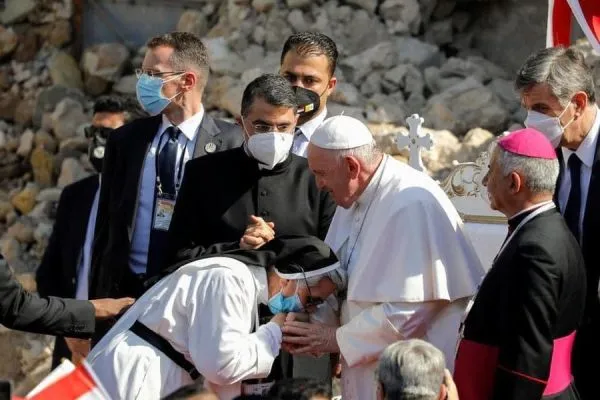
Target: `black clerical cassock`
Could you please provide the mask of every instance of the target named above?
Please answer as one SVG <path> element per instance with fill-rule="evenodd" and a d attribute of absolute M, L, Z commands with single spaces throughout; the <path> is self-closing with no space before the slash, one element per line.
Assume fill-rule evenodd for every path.
<path fill-rule="evenodd" d="M 570 232 L 563 218 L 551 202 L 521 214 L 508 222 L 514 233 L 509 237 L 482 283 L 463 325 L 455 365 L 455 379 L 461 400 L 510 400 L 550 399 L 571 400 L 578 399 L 573 387 L 571 372 L 571 355 L 575 336 L 583 315 L 585 300 L 585 269 L 582 255 L 577 242 Z"/>

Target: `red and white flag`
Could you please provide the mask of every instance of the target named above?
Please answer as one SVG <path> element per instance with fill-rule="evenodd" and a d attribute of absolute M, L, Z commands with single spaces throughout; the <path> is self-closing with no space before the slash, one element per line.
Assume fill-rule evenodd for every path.
<path fill-rule="evenodd" d="M 588 40 L 596 51 L 600 52 L 600 0 L 549 0 L 547 31 L 547 47 L 552 47 L 561 45 L 567 47 L 571 44 L 571 24 L 573 15 L 581 27 Z"/>
<path fill-rule="evenodd" d="M 64 361 L 54 370 L 31 392 L 27 396 L 25 400 L 110 400 L 108 395 L 100 383 L 92 370 L 85 360 L 80 365 L 76 367 L 69 361 Z"/>

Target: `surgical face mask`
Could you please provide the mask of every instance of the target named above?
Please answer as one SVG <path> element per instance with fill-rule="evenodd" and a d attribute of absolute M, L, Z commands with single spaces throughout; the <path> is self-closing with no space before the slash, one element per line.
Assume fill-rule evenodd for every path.
<path fill-rule="evenodd" d="M 297 293 L 294 296 L 286 297 L 280 292 L 275 295 L 269 299 L 268 304 L 269 309 L 273 314 L 295 312 L 299 312 L 303 310 L 303 306 Z"/>
<path fill-rule="evenodd" d="M 178 78 L 182 75 L 180 74 L 166 80 L 164 80 L 158 77 L 152 77 L 145 73 L 140 75 L 136 87 L 136 93 L 138 101 L 143 109 L 149 114 L 153 116 L 160 114 L 180 92 L 179 92 L 170 98 L 166 98 L 162 93 L 163 84 Z"/>
<path fill-rule="evenodd" d="M 249 137 L 247 144 L 249 151 L 254 158 L 262 164 L 264 168 L 271 170 L 278 164 L 286 160 L 290 153 L 293 142 L 293 134 L 289 133 L 271 132 L 266 133 L 256 133 Z"/>
<path fill-rule="evenodd" d="M 564 130 L 574 121 L 574 117 L 564 126 L 561 125 L 560 119 L 567 109 L 568 105 L 560 114 L 558 117 L 551 117 L 533 110 L 528 110 L 527 116 L 524 122 L 526 127 L 535 129 L 543 133 L 553 146 L 555 148 L 559 147 Z"/>

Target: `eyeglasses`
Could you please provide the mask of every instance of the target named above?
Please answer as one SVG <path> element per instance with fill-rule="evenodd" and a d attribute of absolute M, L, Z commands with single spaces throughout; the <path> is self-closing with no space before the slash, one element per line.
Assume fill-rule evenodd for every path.
<path fill-rule="evenodd" d="M 267 133 L 271 132 L 286 133 L 293 134 L 293 132 L 289 132 L 289 128 L 290 126 L 288 124 L 280 125 L 273 126 L 265 124 L 252 124 L 255 133 Z"/>
<path fill-rule="evenodd" d="M 325 301 L 321 298 L 312 296 L 309 283 L 304 270 L 300 265 L 295 265 L 292 266 L 301 271 L 308 293 L 306 303 L 304 306 L 305 309 L 311 307 L 315 307 L 323 303 Z"/>
<path fill-rule="evenodd" d="M 138 79 L 144 74 L 145 74 L 151 77 L 156 77 L 160 78 L 165 76 L 177 74 L 182 74 L 186 72 L 184 71 L 173 71 L 161 72 L 149 70 L 145 70 L 138 68 L 139 69 L 135 69 L 135 73 Z"/>

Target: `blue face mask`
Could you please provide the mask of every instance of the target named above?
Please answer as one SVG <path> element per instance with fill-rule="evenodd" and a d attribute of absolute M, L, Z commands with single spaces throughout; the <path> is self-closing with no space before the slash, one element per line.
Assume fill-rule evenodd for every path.
<path fill-rule="evenodd" d="M 284 297 L 281 293 L 277 293 L 277 294 L 270 298 L 268 302 L 268 306 L 272 314 L 295 312 L 299 312 L 303 310 L 303 306 L 298 295 L 298 294 L 288 297 Z"/>
<path fill-rule="evenodd" d="M 170 98 L 166 98 L 162 93 L 162 88 L 163 84 L 172 80 L 179 78 L 179 75 L 166 80 L 156 77 L 152 77 L 144 73 L 139 78 L 136 87 L 136 93 L 138 101 L 143 109 L 149 114 L 153 116 L 160 114 L 170 103 L 172 99 L 178 95 L 179 93 Z"/>

